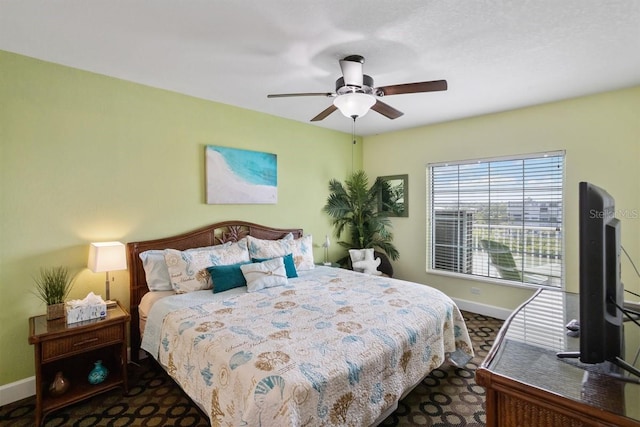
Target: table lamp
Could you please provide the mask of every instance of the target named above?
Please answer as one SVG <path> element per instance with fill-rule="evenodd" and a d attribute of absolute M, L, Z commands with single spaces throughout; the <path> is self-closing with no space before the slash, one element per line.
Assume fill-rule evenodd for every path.
<path fill-rule="evenodd" d="M 326 234 L 325 239 L 325 240 L 322 246 L 324 249 L 324 265 L 328 266 L 332 264 L 330 263 L 328 259 L 329 255 L 330 239 L 329 238 Z"/>
<path fill-rule="evenodd" d="M 93 272 L 106 272 L 105 291 L 106 302 L 108 307 L 115 305 L 115 301 L 110 301 L 110 285 L 109 272 L 114 271 L 127 269 L 125 244 L 118 242 L 100 242 L 96 243 L 91 243 L 89 252 L 88 267 Z"/>

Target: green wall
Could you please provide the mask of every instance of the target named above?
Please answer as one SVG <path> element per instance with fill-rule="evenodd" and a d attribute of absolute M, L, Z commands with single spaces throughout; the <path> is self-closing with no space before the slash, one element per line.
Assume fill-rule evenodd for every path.
<path fill-rule="evenodd" d="M 33 349 L 28 343 L 28 317 L 45 313 L 45 306 L 33 294 L 33 277 L 41 266 L 66 265 L 78 276 L 71 298 L 82 298 L 90 291 L 103 293 L 105 275 L 93 273 L 86 268 L 89 242 L 119 240 L 125 242 L 157 238 L 187 231 L 216 221 L 239 219 L 279 227 L 302 227 L 314 236 L 317 246 L 331 230 L 328 218 L 321 210 L 328 194 L 328 181 L 332 178 L 343 179 L 352 169 L 352 155 L 355 168 L 361 168 L 361 142 L 353 151 L 350 135 L 61 66 L 0 51 L 0 296 L 0 386 L 33 375 Z M 278 203 L 271 205 L 209 205 L 205 203 L 204 172 L 204 148 L 207 143 L 275 153 L 278 159 Z M 114 272 L 113 296 L 128 305 L 128 272 Z M 323 260 L 322 248 L 316 246 L 315 259 Z"/>
<path fill-rule="evenodd" d="M 606 188 L 615 198 L 617 213 L 622 222 L 622 244 L 640 268 L 640 87 L 528 108 L 365 138 L 363 158 L 364 166 L 370 177 L 400 174 L 409 174 L 409 191 L 410 210 L 408 218 L 393 218 L 395 241 L 401 255 L 395 267 L 401 278 L 435 286 L 455 298 L 503 308 L 514 308 L 531 294 L 531 290 L 426 273 L 427 250 L 426 245 L 426 167 L 428 163 L 520 154 L 566 149 L 565 194 L 564 218 L 565 222 L 566 290 L 578 292 L 578 182 L 589 181 Z M 628 289 L 640 292 L 640 282 L 627 258 L 622 256 L 623 281 Z M 480 295 L 471 294 L 472 286 L 480 289 Z M 627 294 L 627 299 L 638 299 Z"/>
<path fill-rule="evenodd" d="M 353 151 L 349 135 L 86 72 L 0 51 L 0 303 L 0 385 L 33 376 L 33 349 L 27 342 L 27 318 L 45 312 L 45 307 L 32 293 L 33 277 L 41 266 L 65 265 L 79 274 L 71 298 L 84 297 L 89 291 L 102 292 L 104 276 L 85 269 L 89 242 L 115 240 L 126 242 L 167 236 L 221 220 L 240 219 L 280 227 L 300 226 L 315 236 L 317 245 L 331 230 L 327 216 L 321 212 L 328 192 L 327 185 L 330 178 L 343 179 L 352 169 L 352 157 L 356 168 L 364 167 L 370 177 L 409 173 L 410 217 L 393 219 L 395 242 L 402 256 L 393 266 L 399 278 L 430 284 L 457 298 L 497 307 L 514 308 L 532 292 L 484 282 L 462 280 L 426 273 L 426 163 L 563 149 L 567 151 L 565 216 L 566 220 L 567 290 L 577 291 L 577 181 L 588 180 L 607 188 L 616 198 L 618 208 L 630 213 L 640 211 L 640 87 L 503 113 L 369 137 Z M 279 201 L 274 205 L 207 205 L 204 200 L 204 145 L 223 145 L 278 154 Z M 623 219 L 623 243 L 637 264 L 640 259 L 640 217 Z M 112 296 L 128 304 L 128 277 L 126 271 L 115 273 Z M 640 291 L 640 280 L 633 276 L 627 259 L 622 262 L 626 287 Z M 322 248 L 316 247 L 315 259 L 322 259 Z M 471 286 L 481 289 L 481 295 L 470 294 Z M 334 258 L 339 247 L 331 245 Z"/>

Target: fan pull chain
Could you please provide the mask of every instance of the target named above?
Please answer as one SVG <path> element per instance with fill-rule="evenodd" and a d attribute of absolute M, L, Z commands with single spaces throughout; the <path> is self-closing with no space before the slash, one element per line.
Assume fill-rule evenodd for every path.
<path fill-rule="evenodd" d="M 356 144 L 355 129 L 356 120 L 357 116 L 353 115 L 355 116 L 352 116 L 353 121 L 352 124 L 352 140 L 354 145 Z"/>
<path fill-rule="evenodd" d="M 357 116 L 353 115 L 355 116 L 352 116 L 353 121 L 352 124 L 352 174 L 354 170 L 354 153 L 356 142 L 355 129 L 355 125 Z"/>

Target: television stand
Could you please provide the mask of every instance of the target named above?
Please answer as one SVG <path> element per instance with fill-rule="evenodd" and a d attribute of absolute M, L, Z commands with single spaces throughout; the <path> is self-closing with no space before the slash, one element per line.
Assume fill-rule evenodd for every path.
<path fill-rule="evenodd" d="M 580 357 L 580 352 L 560 352 L 556 353 L 556 355 L 557 357 L 562 359 L 564 358 L 568 358 L 575 359 Z"/>
<path fill-rule="evenodd" d="M 640 380 L 640 369 L 635 368 L 635 367 L 627 362 L 623 359 L 619 357 L 616 357 L 612 362 L 621 368 L 629 372 L 638 377 L 639 382 Z"/>
<path fill-rule="evenodd" d="M 605 371 L 606 373 L 618 378 L 629 381 L 636 382 L 640 382 L 640 370 L 627 362 L 623 358 L 617 357 L 606 361 L 636 376 L 638 378 L 628 378 L 623 376 L 616 372 L 612 372 L 611 370 Z M 561 359 L 579 359 L 581 352 L 559 352 L 555 355 Z"/>
<path fill-rule="evenodd" d="M 486 423 L 487 427 L 534 425 L 538 427 L 575 426 L 597 426 L 640 427 L 640 407 L 637 403 L 637 398 L 640 394 L 640 382 L 626 370 L 615 368 L 619 361 L 596 364 L 586 364 L 567 360 L 576 358 L 579 353 L 579 337 L 567 337 L 565 326 L 568 320 L 578 318 L 578 295 L 555 290 L 540 290 L 530 299 L 518 308 L 504 323 L 489 354 L 476 373 L 477 383 L 486 388 Z M 622 357 L 632 361 L 637 345 L 636 328 L 625 328 L 626 352 Z M 630 365 L 633 370 L 639 370 L 640 366 Z"/>

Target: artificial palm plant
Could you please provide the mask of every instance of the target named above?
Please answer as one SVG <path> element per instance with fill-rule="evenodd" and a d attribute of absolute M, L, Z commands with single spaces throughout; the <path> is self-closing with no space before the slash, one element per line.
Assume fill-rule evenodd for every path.
<path fill-rule="evenodd" d="M 356 171 L 346 178 L 344 184 L 334 179 L 329 182 L 329 188 L 330 192 L 323 210 L 332 218 L 331 223 L 334 227 L 335 235 L 339 238 L 346 230 L 349 240 L 337 242 L 342 246 L 348 249 L 378 248 L 393 260 L 399 259 L 399 252 L 392 243 L 393 235 L 389 230 L 391 223 L 386 213 L 379 208 L 380 193 L 384 190 L 385 183 L 378 178 L 370 188 L 366 173 L 362 171 Z"/>
<path fill-rule="evenodd" d="M 73 285 L 73 279 L 75 278 L 70 276 L 67 267 L 61 267 L 41 268 L 39 276 L 33 278 L 36 285 L 34 294 L 47 304 L 47 319 L 52 320 L 56 318 L 64 317 L 64 302 L 70 291 Z"/>

